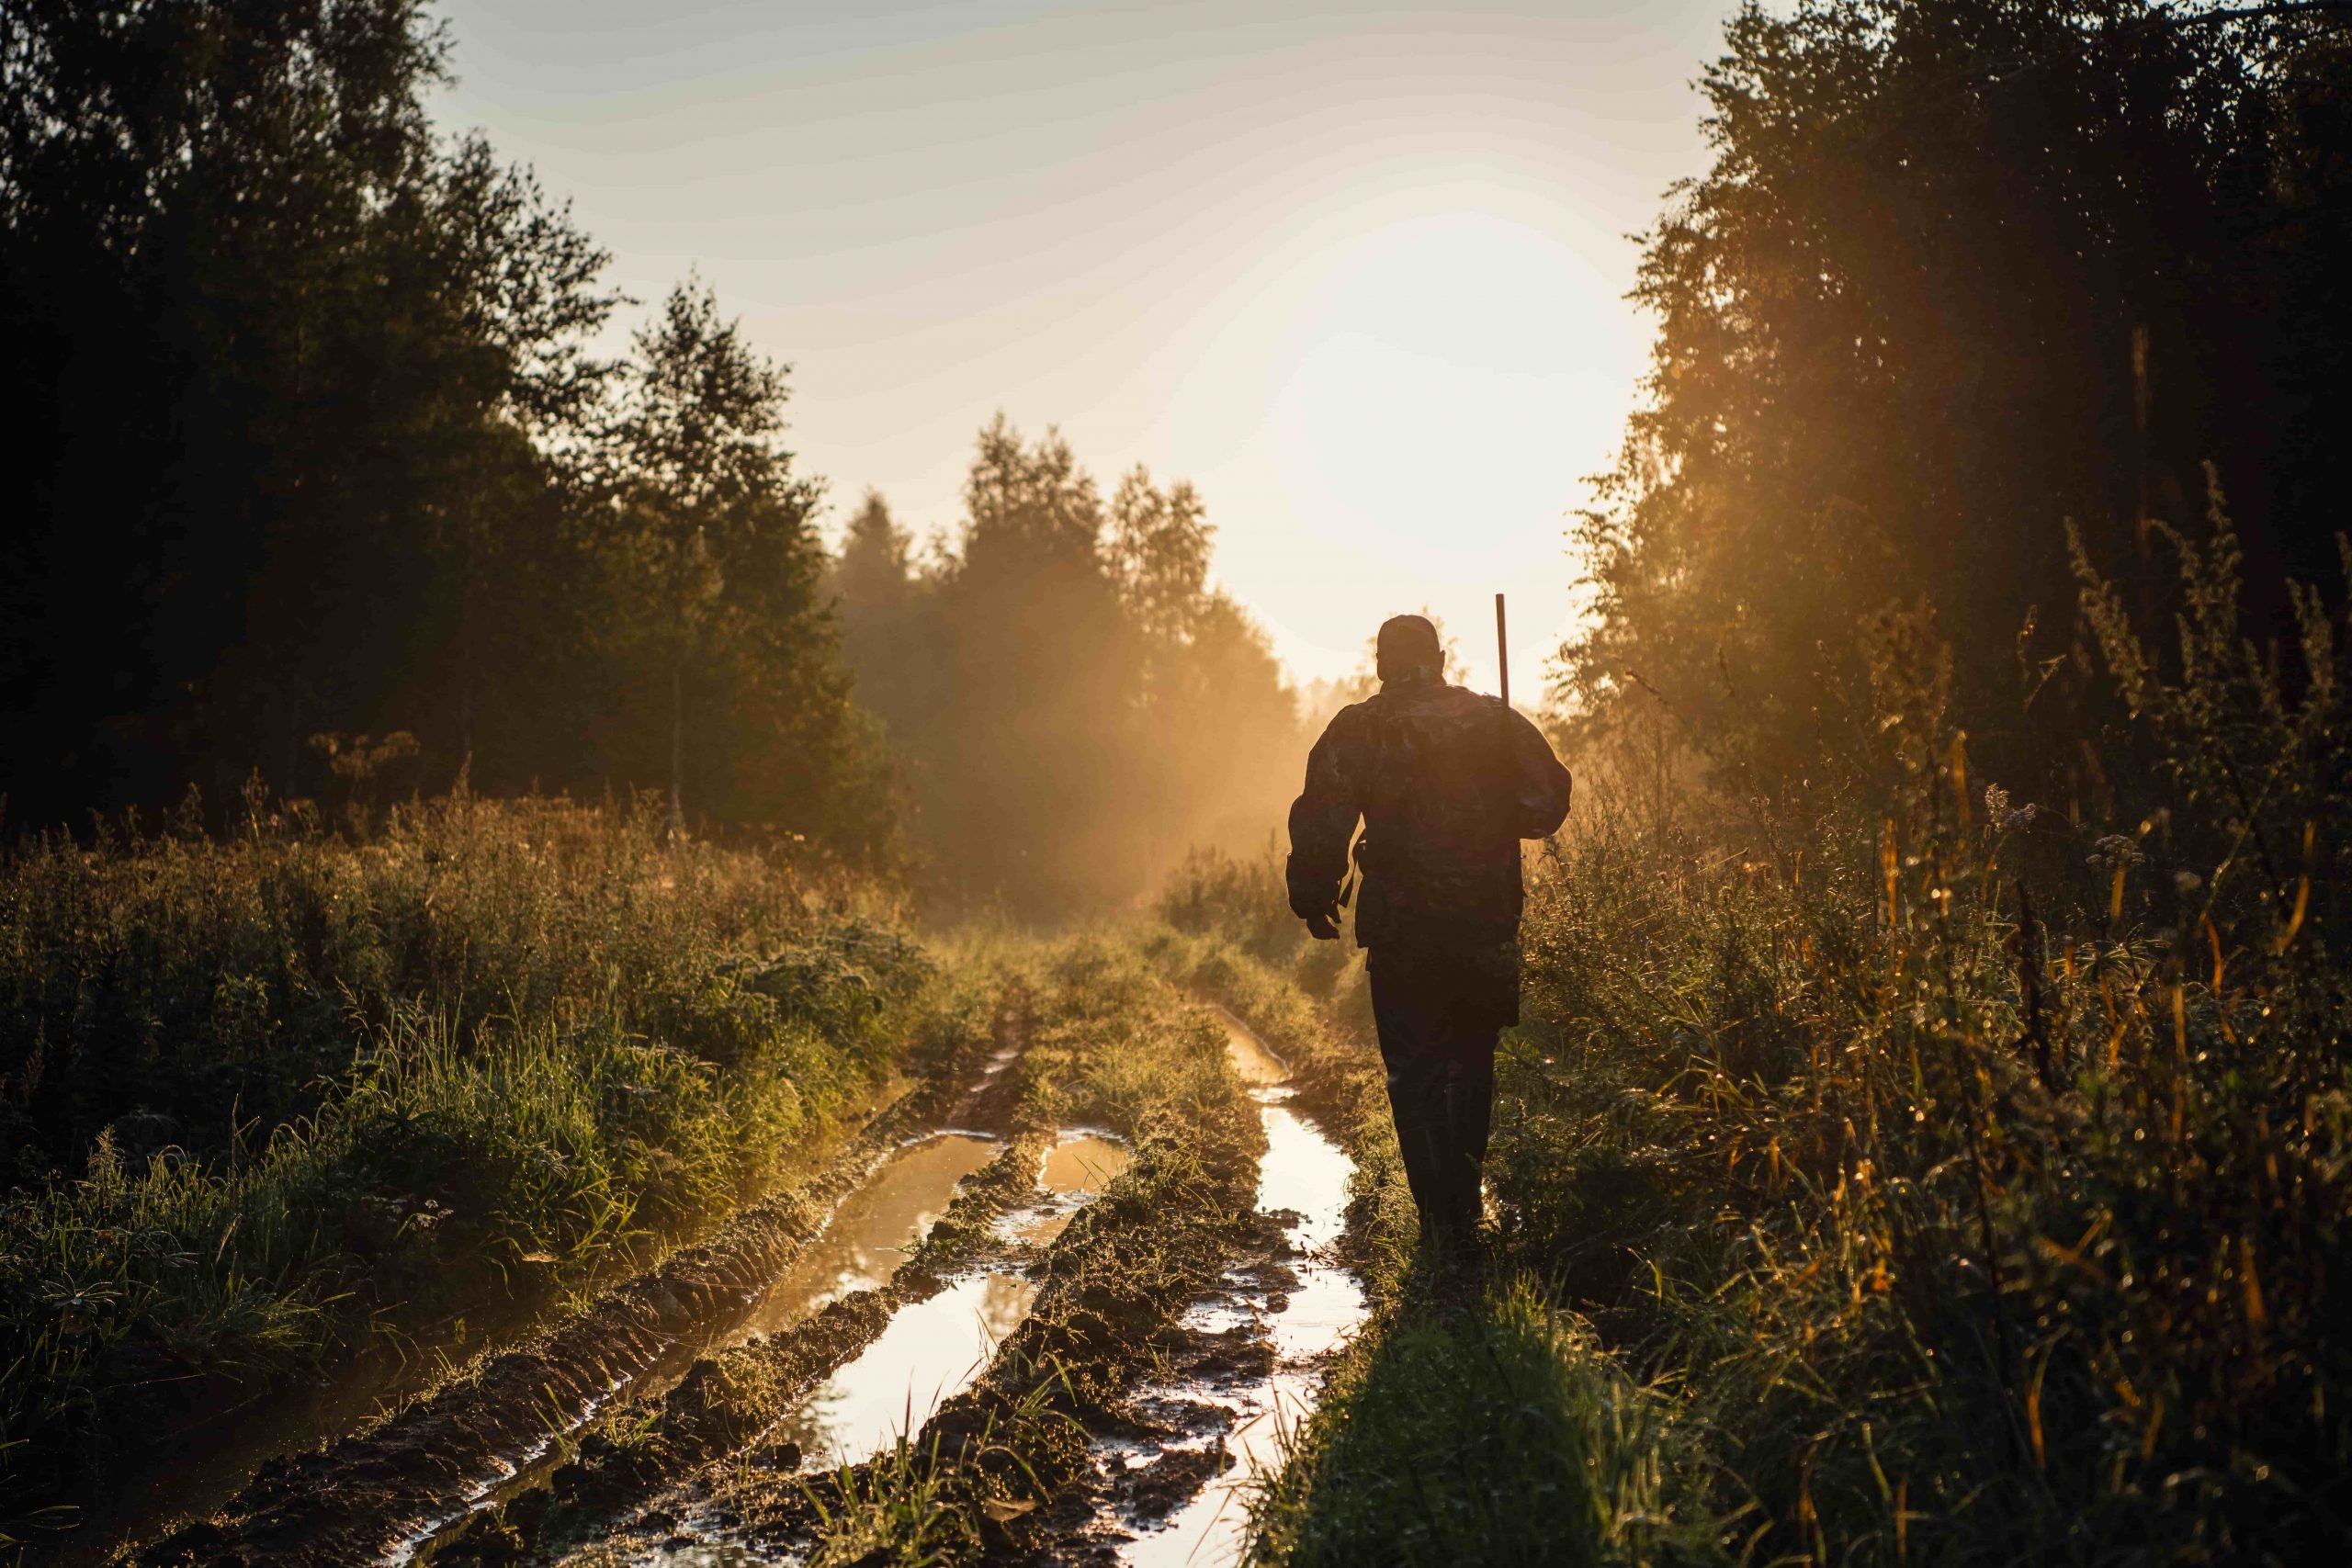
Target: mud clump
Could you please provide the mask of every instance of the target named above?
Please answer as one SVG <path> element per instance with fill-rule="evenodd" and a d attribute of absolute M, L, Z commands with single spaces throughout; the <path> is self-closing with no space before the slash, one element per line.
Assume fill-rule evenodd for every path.
<path fill-rule="evenodd" d="M 568 1516 L 559 1526 L 567 1535 L 649 1495 L 678 1473 L 740 1446 L 776 1419 L 796 1400 L 887 1324 L 891 1308 L 885 1292 L 868 1290 L 832 1303 L 796 1329 L 763 1338 L 697 1361 L 650 1416 L 633 1416 L 621 1441 L 605 1431 L 590 1432 L 581 1442 L 575 1455 L 551 1475 L 548 1487 Z"/>
<path fill-rule="evenodd" d="M 1220 1444 L 1197 1448 L 1166 1450 L 1149 1462 L 1125 1471 L 1114 1479 L 1110 1498 L 1125 1513 L 1141 1522 L 1160 1520 L 1186 1503 L 1209 1482 L 1231 1467 L 1232 1458 Z"/>
<path fill-rule="evenodd" d="M 435 1556 L 435 1568 L 511 1568 L 521 1562 L 530 1544 L 526 1537 L 497 1509 L 475 1513 Z"/>

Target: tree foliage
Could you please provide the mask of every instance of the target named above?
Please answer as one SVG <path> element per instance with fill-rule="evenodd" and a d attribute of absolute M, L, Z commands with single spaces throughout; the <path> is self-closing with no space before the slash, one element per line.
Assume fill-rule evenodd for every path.
<path fill-rule="evenodd" d="M 951 543 L 922 561 L 879 497 L 869 497 L 847 531 L 834 578 L 858 693 L 885 721 L 908 769 L 922 842 L 937 870 L 980 896 L 1001 895 L 1021 908 L 1099 900 L 1130 892 L 1198 840 L 1256 837 L 1294 773 L 1299 741 L 1295 703 L 1261 629 L 1208 579 L 1214 529 L 1190 484 L 1159 487 L 1141 468 L 1125 476 L 1108 503 L 1057 432 L 1030 444 L 1001 416 L 980 433 L 965 489 L 965 516 Z"/>
<path fill-rule="evenodd" d="M 820 591 L 826 560 L 813 524 L 822 487 L 793 471 L 791 456 L 778 445 L 786 394 L 785 372 L 752 351 L 706 287 L 686 284 L 672 291 L 658 320 L 637 333 L 591 542 L 607 577 L 603 646 L 631 699 L 608 713 L 609 750 L 646 778 L 666 776 L 673 825 L 688 807 L 726 819 L 820 829 L 871 859 L 886 850 L 888 800 L 851 710 L 835 627 Z"/>
<path fill-rule="evenodd" d="M 1861 754 L 1873 707 L 1857 625 L 1889 606 L 1933 602 L 1939 634 L 1957 649 L 1954 701 L 1978 748 L 2010 777 L 2086 791 L 2072 754 L 2093 663 L 2074 606 L 2064 525 L 2071 518 L 2098 558 L 2127 562 L 2134 607 L 2162 614 L 2176 590 L 2151 549 L 2151 521 L 2200 510 L 2205 460 L 2228 478 L 2245 539 L 2256 626 L 2287 626 L 2286 579 L 2327 577 L 2346 456 L 2328 392 L 2352 367 L 2351 94 L 2352 23 L 2298 7 L 2255 15 L 2107 0 L 1811 0 L 1785 15 L 1747 5 L 1727 27 L 1727 52 L 1704 75 L 1713 168 L 1678 189 L 1648 242 L 1634 297 L 1659 319 L 1646 401 L 1583 530 L 1600 595 L 1596 628 L 1563 650 L 1562 694 L 1600 727 L 1658 702 L 1742 790 L 1803 792 Z"/>
<path fill-rule="evenodd" d="M 600 361 L 590 343 L 621 299 L 604 278 L 606 256 L 535 183 L 478 140 L 436 137 L 424 98 L 446 75 L 445 44 L 417 0 L 62 1 L 0 10 L 0 303 L 24 397 L 6 437 L 17 502 L 0 568 L 0 703 L 22 717 L 0 750 L 0 785 L 14 826 L 44 826 L 99 807 L 171 805 L 192 784 L 222 810 L 255 771 L 289 795 L 344 794 L 334 760 L 382 751 L 334 737 L 414 736 L 401 782 L 435 787 L 469 769 L 478 787 L 672 788 L 684 763 L 691 812 L 831 836 L 859 853 L 878 852 L 879 827 L 861 800 L 871 758 L 847 706 L 820 595 L 820 557 L 808 525 L 818 496 L 777 445 L 784 374 L 749 353 L 704 290 L 675 294 L 628 366 Z"/>

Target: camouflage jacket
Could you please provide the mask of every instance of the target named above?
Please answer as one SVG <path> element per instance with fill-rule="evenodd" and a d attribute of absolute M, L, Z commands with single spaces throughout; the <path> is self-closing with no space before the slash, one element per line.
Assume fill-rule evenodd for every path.
<path fill-rule="evenodd" d="M 1522 901 L 1519 841 L 1553 833 L 1566 818 L 1572 780 L 1534 725 L 1498 701 L 1430 677 L 1387 682 L 1377 694 L 1336 714 L 1309 756 L 1304 790 L 1291 807 L 1287 886 L 1292 908 L 1303 919 L 1333 907 L 1348 868 L 1348 846 L 1360 817 L 1365 825 L 1354 856 L 1363 879 L 1356 898 L 1356 938 L 1365 948 L 1389 942 L 1454 946 L 1509 942 L 1514 950 Z"/>

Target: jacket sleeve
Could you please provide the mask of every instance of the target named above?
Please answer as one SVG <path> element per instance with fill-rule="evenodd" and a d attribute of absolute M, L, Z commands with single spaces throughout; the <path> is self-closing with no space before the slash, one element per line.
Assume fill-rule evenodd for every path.
<path fill-rule="evenodd" d="M 1293 912 L 1303 919 L 1333 909 L 1347 869 L 1347 851 L 1362 809 L 1347 710 L 1335 716 L 1309 754 L 1304 788 L 1290 808 L 1289 818 L 1291 852 L 1284 869 L 1289 900 Z"/>
<path fill-rule="evenodd" d="M 1516 837 L 1522 839 L 1541 839 L 1557 830 L 1567 816 L 1572 795 L 1572 775 L 1557 759 L 1540 729 L 1523 716 L 1511 711 L 1510 748 L 1511 810 Z"/>

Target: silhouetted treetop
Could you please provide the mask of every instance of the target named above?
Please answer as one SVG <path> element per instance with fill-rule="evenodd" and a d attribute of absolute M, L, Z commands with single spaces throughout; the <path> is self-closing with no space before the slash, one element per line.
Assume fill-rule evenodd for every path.
<path fill-rule="evenodd" d="M 2352 367 L 2352 19 L 2320 15 L 2220 17 L 2112 0 L 1815 0 L 1785 13 L 1749 4 L 1727 24 L 1727 52 L 1703 76 L 1713 167 L 1675 190 L 1647 243 L 1634 297 L 1659 322 L 1645 400 L 1582 535 L 1593 552 L 1601 618 L 1565 652 L 1563 695 L 1595 720 L 1659 708 L 1746 787 L 1773 791 L 1833 775 L 1874 717 L 1855 627 L 1889 605 L 1929 601 L 1956 653 L 1954 696 L 1977 744 L 2017 768 L 2064 775 L 2080 642 L 2063 525 L 2075 518 L 2098 558 L 2143 583 L 2145 610 L 2161 611 L 2170 568 L 2148 555 L 2148 520 L 2201 513 L 2206 461 L 2222 472 L 2247 538 L 2256 611 L 2282 615 L 2285 575 L 2333 579 L 2336 498 L 2352 477 L 2333 392 Z"/>

